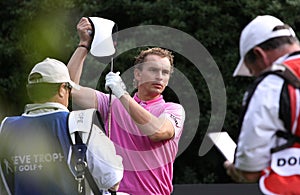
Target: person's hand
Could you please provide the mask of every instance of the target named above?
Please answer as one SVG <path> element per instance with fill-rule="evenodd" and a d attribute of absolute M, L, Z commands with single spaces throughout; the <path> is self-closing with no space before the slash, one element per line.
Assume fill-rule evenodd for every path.
<path fill-rule="evenodd" d="M 226 170 L 226 172 L 234 181 L 242 183 L 247 181 L 246 180 L 240 171 L 234 167 L 234 164 L 228 161 L 225 161 L 224 163 L 224 167 Z"/>
<path fill-rule="evenodd" d="M 108 91 L 110 88 L 112 92 L 118 99 L 122 96 L 127 93 L 126 91 L 126 87 L 122 80 L 120 76 L 119 77 L 120 72 L 115 73 L 111 72 L 110 72 L 106 75 L 105 79 L 106 81 L 105 85 L 105 89 Z"/>
<path fill-rule="evenodd" d="M 83 45 L 87 47 L 88 48 L 90 48 L 92 40 L 92 38 L 89 33 L 89 31 L 92 31 L 93 29 L 91 24 L 88 19 L 89 18 L 84 17 L 83 16 L 77 25 L 77 30 L 80 40 L 80 41 L 79 45 Z"/>
<path fill-rule="evenodd" d="M 259 171 L 248 171 L 240 170 L 236 168 L 235 167 L 231 162 L 227 161 L 225 161 L 224 164 L 224 166 L 228 175 L 235 181 L 241 183 L 256 183 L 259 179 L 261 175 L 261 170 Z"/>
<path fill-rule="evenodd" d="M 110 193 L 115 192 L 119 189 L 120 182 L 118 182 L 113 186 L 109 189 L 109 191 Z"/>

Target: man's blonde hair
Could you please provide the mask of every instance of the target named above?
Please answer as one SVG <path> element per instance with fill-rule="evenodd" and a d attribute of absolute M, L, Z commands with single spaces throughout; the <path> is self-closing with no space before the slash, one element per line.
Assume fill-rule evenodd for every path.
<path fill-rule="evenodd" d="M 136 68 L 141 69 L 142 69 L 142 65 L 145 61 L 146 56 L 151 55 L 157 55 L 164 58 L 165 57 L 167 57 L 169 59 L 171 66 L 171 73 L 173 72 L 174 64 L 173 65 L 174 59 L 174 55 L 173 57 L 172 52 L 168 51 L 168 50 L 157 47 L 153 48 L 150 48 L 146 50 L 141 51 L 139 55 L 135 57 L 135 61 L 134 64 Z"/>

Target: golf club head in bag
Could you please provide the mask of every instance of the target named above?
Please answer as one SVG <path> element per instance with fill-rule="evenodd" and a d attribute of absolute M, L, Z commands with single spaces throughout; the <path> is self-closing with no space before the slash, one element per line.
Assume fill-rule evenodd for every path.
<path fill-rule="evenodd" d="M 110 20 L 98 17 L 89 17 L 89 20 L 93 27 L 93 32 L 92 30 L 91 35 L 93 38 L 91 46 L 90 52 L 93 56 L 98 58 L 107 57 L 113 56 L 116 52 L 116 48 L 115 47 L 117 38 L 115 32 L 119 31 L 118 30 L 116 23 Z"/>

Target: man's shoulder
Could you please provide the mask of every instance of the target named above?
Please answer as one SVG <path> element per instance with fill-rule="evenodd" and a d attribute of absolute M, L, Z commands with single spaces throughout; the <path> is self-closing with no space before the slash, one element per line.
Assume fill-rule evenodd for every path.
<path fill-rule="evenodd" d="M 170 101 L 166 101 L 165 104 L 174 105 L 181 105 L 179 103 Z"/>
<path fill-rule="evenodd" d="M 178 108 L 182 108 L 183 110 L 183 106 L 181 104 L 172 102 L 166 102 L 165 105 L 165 107 L 171 107 Z"/>

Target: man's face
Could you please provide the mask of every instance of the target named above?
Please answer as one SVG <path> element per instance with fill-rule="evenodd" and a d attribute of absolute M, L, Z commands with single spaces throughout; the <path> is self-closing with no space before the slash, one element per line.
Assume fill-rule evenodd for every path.
<path fill-rule="evenodd" d="M 259 76 L 259 74 L 264 70 L 259 67 L 261 66 L 259 66 L 255 63 L 246 63 L 245 61 L 245 64 L 249 71 L 251 75 L 255 76 L 255 77 Z"/>
<path fill-rule="evenodd" d="M 246 60 L 244 61 L 246 66 L 251 74 L 256 77 L 258 76 L 265 70 L 269 67 L 273 65 L 271 64 L 278 58 L 276 54 L 277 53 L 272 50 L 265 50 L 257 46 L 258 47 L 253 48 L 253 51 L 255 55 L 255 60 L 251 61 L 251 62 Z"/>
<path fill-rule="evenodd" d="M 163 57 L 163 58 L 157 55 L 152 54 L 148 54 L 150 55 L 146 56 L 145 61 L 142 65 L 142 69 L 135 69 L 135 78 L 138 83 L 138 90 L 140 95 L 148 96 L 149 98 L 153 98 L 159 95 L 163 92 L 169 81 L 170 76 L 171 72 L 171 65 L 169 60 L 167 57 Z"/>
<path fill-rule="evenodd" d="M 62 100 L 61 100 L 62 102 L 61 103 L 67 107 L 68 107 L 69 101 L 70 96 L 71 98 L 71 92 L 72 88 L 70 84 L 68 83 L 64 83 L 61 85 L 62 91 L 63 92 L 59 92 L 63 94 L 61 94 Z"/>

